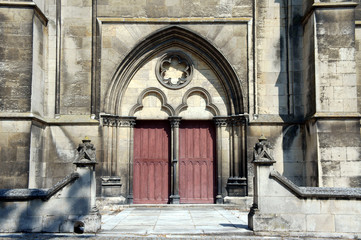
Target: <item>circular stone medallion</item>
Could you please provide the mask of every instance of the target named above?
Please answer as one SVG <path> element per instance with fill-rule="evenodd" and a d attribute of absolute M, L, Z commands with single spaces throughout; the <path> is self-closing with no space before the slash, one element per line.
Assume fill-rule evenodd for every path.
<path fill-rule="evenodd" d="M 188 56 L 181 52 L 177 51 L 172 51 L 170 52 L 164 53 L 158 61 L 156 67 L 156 75 L 159 82 L 164 86 L 171 89 L 179 89 L 186 86 L 190 82 L 192 78 L 193 72 L 193 65 L 191 60 Z"/>

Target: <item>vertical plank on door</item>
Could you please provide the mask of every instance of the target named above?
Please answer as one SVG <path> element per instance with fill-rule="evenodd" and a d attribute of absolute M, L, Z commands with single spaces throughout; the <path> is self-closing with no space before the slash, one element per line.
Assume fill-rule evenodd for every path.
<path fill-rule="evenodd" d="M 180 153 L 179 151 L 180 157 L 179 161 L 180 166 L 179 173 L 180 183 L 179 187 L 180 195 L 180 203 L 214 203 L 215 193 L 215 131 L 213 122 L 209 121 L 182 121 L 180 127 Z"/>
<path fill-rule="evenodd" d="M 170 127 L 168 121 L 138 121 L 134 131 L 134 155 L 133 188 L 133 204 L 163 204 L 168 203 L 169 193 L 169 172 L 170 164 L 169 166 L 170 146 Z"/>

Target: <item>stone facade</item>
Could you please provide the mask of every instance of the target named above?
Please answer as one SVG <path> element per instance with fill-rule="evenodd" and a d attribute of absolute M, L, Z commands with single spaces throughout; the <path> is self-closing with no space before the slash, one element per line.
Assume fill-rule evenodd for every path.
<path fill-rule="evenodd" d="M 55 0 L 17 1 L 0 1 L 0 188 L 48 188 L 73 171 L 73 161 L 78 142 L 86 136 L 95 144 L 99 165 L 96 169 L 98 197 L 118 197 L 120 202 L 131 201 L 133 168 L 133 134 L 138 120 L 167 120 L 181 117 L 180 125 L 187 120 L 213 120 L 216 131 L 216 190 L 215 203 L 248 201 L 247 196 L 253 196 L 253 147 L 261 135 L 267 136 L 273 147 L 275 169 L 298 185 L 317 187 L 361 187 L 361 138 L 360 134 L 361 92 L 360 64 L 361 16 L 358 1 L 244 0 L 175 1 L 171 0 L 123 1 L 78 0 L 66 1 Z M 159 81 L 159 76 L 170 82 L 188 78 L 189 82 L 178 88 L 170 88 Z M 177 135 L 173 135 L 172 156 L 177 158 Z M 164 58 L 179 53 L 180 58 L 171 58 L 165 65 Z M 176 167 L 172 166 L 172 171 L 177 174 Z"/>

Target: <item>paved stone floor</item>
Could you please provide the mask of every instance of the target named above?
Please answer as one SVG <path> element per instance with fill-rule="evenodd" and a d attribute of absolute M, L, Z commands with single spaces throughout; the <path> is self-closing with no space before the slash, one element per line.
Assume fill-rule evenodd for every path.
<path fill-rule="evenodd" d="M 271 239 L 293 240 L 308 239 L 331 239 L 329 238 L 324 238 L 301 236 L 254 236 L 252 231 L 248 230 L 247 225 L 247 212 L 241 212 L 237 210 L 232 210 L 217 206 L 208 205 L 201 207 L 184 207 L 180 206 L 176 207 L 131 207 L 125 208 L 119 211 L 103 213 L 102 218 L 102 230 L 96 234 L 62 234 L 40 233 L 29 234 L 25 233 L 16 233 L 12 234 L 0 233 L 0 240 L 28 239 L 45 240 L 51 239 L 54 240 L 77 239 L 104 239 L 123 240 L 128 239 L 163 240 L 174 239 L 178 240 L 189 239 L 193 240 L 197 239 L 218 240 L 223 239 L 227 240 L 236 239 L 248 239 L 252 240 Z"/>
<path fill-rule="evenodd" d="M 252 231 L 249 231 L 247 227 L 247 213 L 242 214 L 236 210 L 229 210 L 219 207 L 209 207 L 174 208 L 145 208 L 139 207 L 137 208 L 128 208 L 116 214 L 108 215 L 104 215 L 102 219 L 102 234 L 113 233 L 117 232 L 120 233 L 146 235 L 173 234 L 224 234 L 228 235 L 231 234 L 236 235 L 241 234 L 252 234 Z"/>

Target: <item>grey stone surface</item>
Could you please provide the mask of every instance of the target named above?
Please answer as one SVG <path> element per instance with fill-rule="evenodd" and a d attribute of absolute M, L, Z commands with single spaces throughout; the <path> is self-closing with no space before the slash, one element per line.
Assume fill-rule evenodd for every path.
<path fill-rule="evenodd" d="M 223 234 L 227 235 L 232 234 L 248 234 L 252 233 L 247 228 L 247 224 L 246 213 L 234 210 L 228 210 L 222 207 L 167 207 L 159 208 L 131 207 L 125 209 L 119 213 L 111 215 L 103 215 L 102 234 L 107 234 L 113 232 L 120 232 L 123 234 L 139 234 L 147 236 L 161 234 L 185 234 L 190 235 L 213 234 Z"/>

